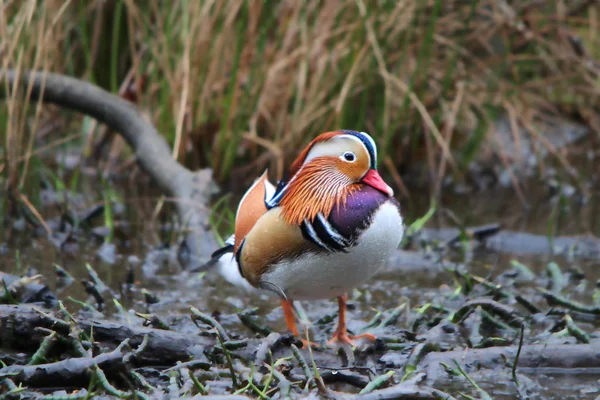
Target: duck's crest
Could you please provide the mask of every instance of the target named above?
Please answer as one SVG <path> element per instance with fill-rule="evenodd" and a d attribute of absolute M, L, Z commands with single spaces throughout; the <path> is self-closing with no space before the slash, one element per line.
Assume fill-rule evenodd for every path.
<path fill-rule="evenodd" d="M 334 137 L 339 135 L 344 134 L 344 131 L 332 131 L 321 134 L 311 141 L 305 149 L 301 152 L 293 163 L 290 167 L 289 176 L 292 177 L 297 173 L 303 164 L 310 151 L 313 147 L 317 143 L 326 141 Z"/>

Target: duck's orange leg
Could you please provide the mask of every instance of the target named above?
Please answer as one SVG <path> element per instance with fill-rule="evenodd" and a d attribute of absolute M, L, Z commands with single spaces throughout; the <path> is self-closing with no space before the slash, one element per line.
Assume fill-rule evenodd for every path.
<path fill-rule="evenodd" d="M 338 297 L 339 313 L 339 319 L 337 328 L 334 332 L 333 337 L 328 343 L 330 345 L 334 344 L 335 342 L 339 342 L 349 344 L 354 346 L 353 340 L 358 339 L 365 338 L 375 342 L 376 338 L 373 334 L 367 333 L 359 335 L 353 336 L 349 336 L 347 332 L 346 323 L 346 309 L 347 295 L 343 295 Z"/>
<path fill-rule="evenodd" d="M 301 338 L 300 334 L 297 328 L 293 307 L 293 300 L 286 300 L 282 299 L 281 301 L 286 323 L 288 330 L 302 342 L 304 348 L 308 348 L 309 346 L 318 347 L 320 346 L 315 343 L 308 341 L 305 339 Z"/>
<path fill-rule="evenodd" d="M 295 320 L 293 308 L 293 301 L 289 300 L 281 299 L 282 306 L 284 313 L 286 324 L 289 331 L 296 337 L 300 337 Z"/>

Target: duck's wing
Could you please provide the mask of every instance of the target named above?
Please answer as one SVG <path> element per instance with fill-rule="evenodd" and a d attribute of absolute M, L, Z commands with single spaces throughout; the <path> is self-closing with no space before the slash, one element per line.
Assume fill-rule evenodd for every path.
<path fill-rule="evenodd" d="M 212 253 L 211 259 L 207 264 L 213 265 L 224 255 L 230 253 L 235 253 L 243 240 L 258 220 L 267 210 L 266 203 L 273 195 L 275 191 L 275 187 L 268 180 L 267 176 L 268 170 L 265 170 L 262 176 L 255 180 L 253 184 L 246 192 L 240 201 L 236 213 L 234 233 L 225 241 L 225 245 Z"/>
<path fill-rule="evenodd" d="M 262 176 L 258 178 L 242 197 L 237 209 L 235 223 L 235 233 L 226 240 L 224 246 L 217 250 L 211 255 L 211 259 L 207 264 L 219 266 L 218 270 L 225 279 L 232 283 L 249 289 L 251 286 L 243 275 L 238 263 L 237 253 L 243 241 L 259 219 L 267 212 L 266 201 L 272 197 L 275 191 L 275 187 L 268 181 L 266 170 Z"/>
<path fill-rule="evenodd" d="M 233 253 L 233 251 L 235 240 L 235 235 L 231 235 L 225 242 L 225 246 L 218 249 L 211 254 L 211 259 L 215 259 L 217 260 L 227 253 Z"/>
<path fill-rule="evenodd" d="M 241 274 L 253 285 L 259 287 L 262 275 L 276 265 L 298 257 L 308 252 L 319 251 L 315 245 L 304 237 L 299 226 L 288 224 L 282 216 L 280 206 L 271 209 L 261 216 L 243 241 L 239 250 L 236 255 Z"/>

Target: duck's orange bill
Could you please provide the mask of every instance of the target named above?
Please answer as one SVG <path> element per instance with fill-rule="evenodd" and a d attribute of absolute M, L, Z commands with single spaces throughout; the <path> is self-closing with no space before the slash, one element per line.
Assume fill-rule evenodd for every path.
<path fill-rule="evenodd" d="M 390 196 L 390 197 L 394 195 L 393 189 L 388 185 L 384 182 L 379 173 L 375 169 L 370 169 L 367 173 L 362 179 L 362 182 L 373 187 L 374 188 Z"/>

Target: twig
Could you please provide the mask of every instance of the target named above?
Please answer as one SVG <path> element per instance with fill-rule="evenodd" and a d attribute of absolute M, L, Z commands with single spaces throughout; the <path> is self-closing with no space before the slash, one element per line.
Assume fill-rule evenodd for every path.
<path fill-rule="evenodd" d="M 146 351 L 149 343 L 149 337 L 148 335 L 144 335 L 144 337 L 142 341 L 138 347 L 133 351 L 125 355 L 123 359 L 125 363 L 129 364 L 132 357 L 136 357 L 140 355 L 142 352 Z"/>
<path fill-rule="evenodd" d="M 394 324 L 402 313 L 406 308 L 406 303 L 402 303 L 397 307 L 392 310 L 383 320 L 379 326 L 378 328 L 381 327 L 386 327 Z"/>
<path fill-rule="evenodd" d="M 145 335 L 149 336 L 149 343 L 146 351 L 139 355 L 137 362 L 138 366 L 157 366 L 172 365 L 179 361 L 187 361 L 201 353 L 213 349 L 218 342 L 216 338 L 187 333 L 154 329 L 135 325 L 124 325 L 120 322 L 76 317 L 69 323 L 57 318 L 34 306 L 24 305 L 0 305 L 0 337 L 13 338 L 20 347 L 29 349 L 33 354 L 41 342 L 40 335 L 34 335 L 36 329 L 41 327 L 55 330 L 59 334 L 68 336 L 72 325 L 77 326 L 83 333 L 88 335 L 93 331 L 95 341 L 106 347 L 115 347 L 126 338 L 130 338 L 132 345 L 137 346 L 143 341 Z M 253 359 L 252 352 L 259 345 L 260 340 L 250 340 L 248 345 L 243 349 L 238 350 L 244 359 Z M 242 343 L 233 341 L 224 345 L 229 348 L 232 343 L 236 347 L 240 347 Z"/>
<path fill-rule="evenodd" d="M 120 317 L 125 320 L 126 324 L 130 324 L 131 323 L 129 313 L 125 311 L 125 310 L 122 304 L 115 298 L 113 298 L 113 303 L 117 310 Z"/>
<path fill-rule="evenodd" d="M 484 320 L 489 323 L 494 325 L 499 328 L 508 331 L 512 331 L 514 330 L 510 325 L 506 323 L 502 320 L 494 315 L 480 308 L 479 309 L 481 310 L 481 314 Z"/>
<path fill-rule="evenodd" d="M 230 339 L 228 335 L 222 325 L 212 317 L 200 311 L 194 307 L 189 307 L 192 314 L 192 319 L 194 323 L 199 320 L 208 325 L 214 328 L 219 336 L 220 336 L 222 341 L 229 341 Z"/>
<path fill-rule="evenodd" d="M 310 369 L 303 356 L 298 348 L 295 344 L 291 344 L 291 348 L 294 355 L 294 356 L 298 362 L 308 382 L 314 378 Z"/>
<path fill-rule="evenodd" d="M 559 294 L 564 286 L 564 282 L 563 275 L 558 264 L 554 262 L 551 262 L 547 264 L 546 270 L 550 278 L 551 286 L 551 291 L 555 294 Z"/>
<path fill-rule="evenodd" d="M 517 351 L 514 362 L 513 361 L 512 371 L 511 371 L 513 379 L 516 385 L 519 386 L 519 382 L 516 374 L 516 370 L 521 351 L 523 345 L 524 335 L 524 331 L 525 327 L 523 323 L 521 326 L 520 335 L 519 345 Z"/>
<path fill-rule="evenodd" d="M 500 224 L 494 223 L 490 224 L 476 227 L 467 227 L 464 231 L 468 237 L 473 238 L 478 241 L 483 241 L 487 238 L 494 235 L 499 232 L 501 228 Z M 458 232 L 455 236 L 446 241 L 445 245 L 448 246 L 452 245 L 456 243 L 460 240 L 462 236 L 462 232 Z"/>
<path fill-rule="evenodd" d="M 48 237 L 52 237 L 53 235 L 52 229 L 50 228 L 42 216 L 24 194 L 21 193 L 19 196 L 20 199 L 26 206 L 34 215 L 36 218 L 44 228 L 48 236 Z"/>
<path fill-rule="evenodd" d="M 217 333 L 217 337 L 227 361 L 228 368 L 230 369 L 233 389 L 237 389 L 238 385 L 232 358 L 226 343 L 230 341 L 229 337 L 224 329 L 220 323 L 213 318 L 201 312 L 194 307 L 189 307 L 192 314 L 192 320 L 196 325 L 196 320 L 199 320 L 213 327 Z"/>
<path fill-rule="evenodd" d="M 169 376 L 169 383 L 167 388 L 168 392 L 168 397 L 172 399 L 176 399 L 176 398 L 180 397 L 179 389 L 179 385 L 177 377 L 178 375 L 177 371 L 173 371 L 168 374 Z"/>
<path fill-rule="evenodd" d="M 65 322 L 67 321 L 62 321 L 70 327 L 71 325 L 71 323 L 76 324 L 76 321 L 72 314 L 67 310 L 62 301 L 59 301 L 59 308 L 60 310 L 63 314 L 65 319 L 67 319 L 71 322 L 69 323 Z M 38 312 L 42 313 L 41 311 Z"/>
<path fill-rule="evenodd" d="M 272 350 L 273 350 L 280 344 L 282 337 L 279 333 L 274 332 L 269 334 L 266 338 L 262 340 L 256 352 L 255 363 L 257 365 L 262 365 L 267 359 L 270 355 Z"/>
<path fill-rule="evenodd" d="M 131 370 L 129 372 L 131 376 L 140 388 L 141 387 L 142 387 L 149 391 L 153 392 L 157 389 L 156 388 L 149 384 L 147 380 L 139 373 L 137 371 Z"/>
<path fill-rule="evenodd" d="M 591 342 L 588 334 L 581 329 L 573 320 L 569 314 L 565 314 L 564 318 L 568 332 L 574 337 L 576 338 L 578 342 L 587 344 Z"/>
<path fill-rule="evenodd" d="M 310 339 L 309 329 L 307 323 L 304 326 L 304 336 L 305 334 L 308 349 L 313 369 L 314 380 L 319 391 L 322 396 L 328 397 L 328 390 L 325 385 L 315 361 L 313 353 L 313 346 Z M 352 357 L 355 355 L 351 352 Z"/>
<path fill-rule="evenodd" d="M 509 324 L 521 324 L 522 318 L 515 309 L 490 299 L 480 298 L 482 299 L 475 299 L 468 301 L 457 311 L 455 313 L 452 319 L 452 323 L 457 323 L 465 317 L 467 313 L 471 311 L 473 308 L 480 307 L 487 311 L 492 312 L 507 320 Z"/>
<path fill-rule="evenodd" d="M 257 333 L 263 336 L 267 336 L 273 332 L 269 327 L 263 326 L 258 325 L 250 315 L 257 309 L 253 308 L 254 309 L 247 310 L 237 313 L 237 315 L 241 322 L 253 332 Z"/>
<path fill-rule="evenodd" d="M 145 314 L 137 312 L 134 314 L 139 317 L 144 319 L 143 326 L 151 326 L 156 329 L 167 330 L 171 330 L 171 329 L 164 321 L 154 314 Z"/>
<path fill-rule="evenodd" d="M 377 310 L 376 314 L 364 325 L 360 328 L 359 333 L 367 332 L 370 328 L 379 327 L 381 322 L 381 317 L 383 313 L 382 311 L 378 310 Z M 329 322 L 333 321 L 333 315 L 331 319 Z"/>
<path fill-rule="evenodd" d="M 208 392 L 206 388 L 195 376 L 191 370 L 188 370 L 188 374 L 190 378 L 193 382 L 196 387 L 200 393 L 200 394 L 204 395 L 208 394 Z"/>
<path fill-rule="evenodd" d="M 207 356 L 203 356 L 199 358 L 185 362 L 179 362 L 174 366 L 165 370 L 164 372 L 167 373 L 174 370 L 179 370 L 183 368 L 195 368 L 197 367 L 204 370 L 209 370 L 213 364 L 205 357 Z"/>
<path fill-rule="evenodd" d="M 359 392 L 359 395 L 369 393 L 379 388 L 392 378 L 396 371 L 392 370 L 384 374 L 379 376 L 372 381 L 365 387 Z"/>
<path fill-rule="evenodd" d="M 50 334 L 45 337 L 37 351 L 36 351 L 27 365 L 34 365 L 41 364 L 45 359 L 51 347 L 54 343 L 56 338 L 56 332 L 52 331 Z"/>
<path fill-rule="evenodd" d="M 477 384 L 463 369 L 459 363 L 455 360 L 453 360 L 457 368 L 461 375 L 463 375 L 468 381 L 477 391 L 481 397 L 482 400 L 493 400 L 490 395 Z"/>
<path fill-rule="evenodd" d="M 542 288 L 538 288 L 545 298 L 550 305 L 557 305 L 565 307 L 569 309 L 583 313 L 587 313 L 591 314 L 600 315 L 600 307 L 596 306 L 588 306 L 573 300 L 566 299 L 565 297 L 559 295 Z"/>
<path fill-rule="evenodd" d="M 502 286 L 491 282 L 484 278 L 477 276 L 465 271 L 461 271 L 455 268 L 448 268 L 448 271 L 455 273 L 461 276 L 466 279 L 470 279 L 493 291 L 493 293 L 505 298 L 509 299 L 514 298 L 520 304 L 527 309 L 527 311 L 533 314 L 539 313 L 542 311 L 533 304 L 521 296 L 502 290 Z"/>
<path fill-rule="evenodd" d="M 440 350 L 439 349 L 439 345 L 432 343 L 420 343 L 413 349 L 405 364 L 403 368 L 403 380 L 416 370 L 418 365 L 421 361 L 428 353 Z"/>
<path fill-rule="evenodd" d="M 80 306 L 83 310 L 94 313 L 94 312 L 98 312 L 98 311 L 95 307 L 88 303 L 83 301 L 78 300 L 70 296 L 68 296 L 68 300 Z"/>
<path fill-rule="evenodd" d="M 89 276 L 99 292 L 103 292 L 107 290 L 107 287 L 96 272 L 89 263 L 86 263 L 85 266 Z"/>
<path fill-rule="evenodd" d="M 67 272 L 64 268 L 57 264 L 53 264 L 55 269 L 56 275 L 61 278 L 63 278 L 69 280 L 73 280 L 73 279 L 72 275 Z"/>
<path fill-rule="evenodd" d="M 124 392 L 114 387 L 108 380 L 104 372 L 98 365 L 94 363 L 93 366 L 93 372 L 95 375 L 98 383 L 105 391 L 107 393 L 122 399 L 127 399 L 133 397 L 133 393 Z"/>
<path fill-rule="evenodd" d="M 273 366 L 269 366 L 269 367 L 272 372 L 274 377 L 278 380 L 279 384 L 279 392 L 282 398 L 288 398 L 290 394 L 292 385 L 286 377 Z"/>
<path fill-rule="evenodd" d="M 141 290 L 141 292 L 144 296 L 144 297 L 146 304 L 156 304 L 160 302 L 160 299 L 155 295 L 146 289 L 145 288 Z"/>
<path fill-rule="evenodd" d="M 100 293 L 96 285 L 89 281 L 82 278 L 81 282 L 84 287 L 85 291 L 95 299 L 97 303 L 98 307 L 100 311 L 103 309 L 105 301 L 103 297 Z"/>
<path fill-rule="evenodd" d="M 215 348 L 225 348 L 228 350 L 236 350 L 241 349 L 247 347 L 248 343 L 248 339 L 242 339 L 238 340 L 230 340 L 226 342 L 223 342 L 221 346 L 215 346 Z"/>

